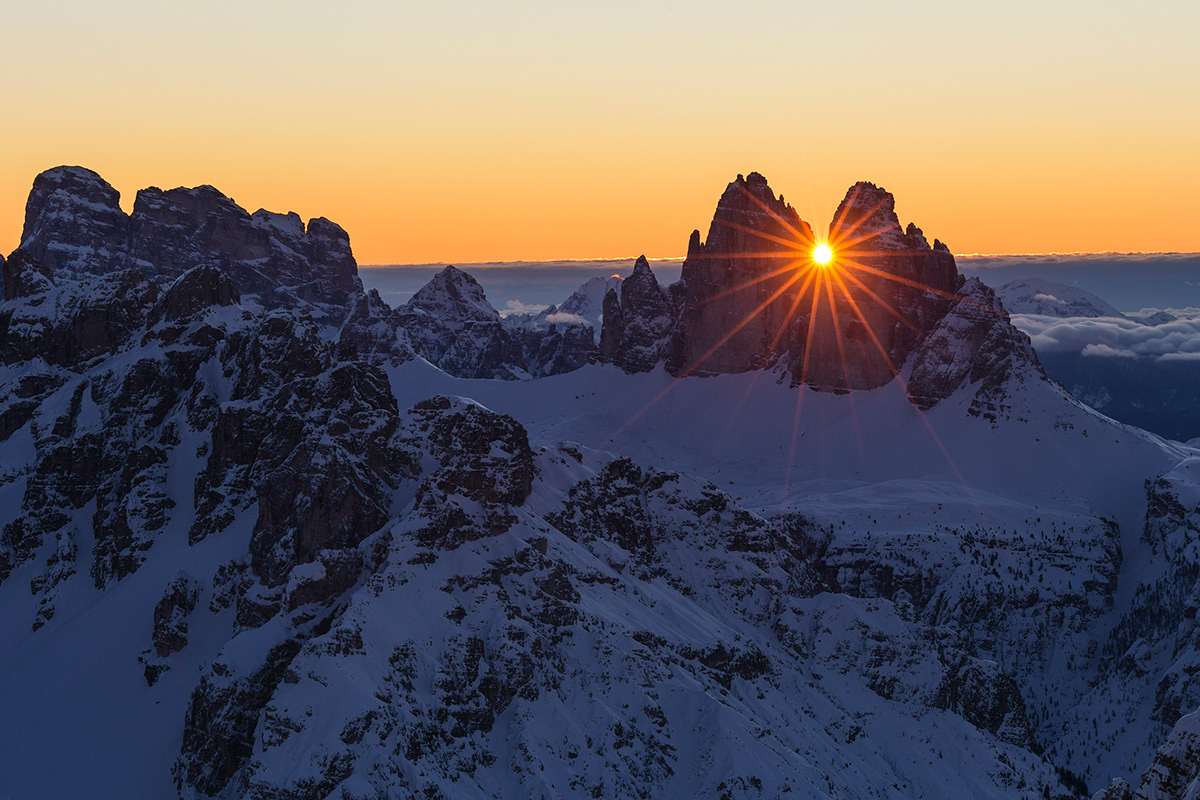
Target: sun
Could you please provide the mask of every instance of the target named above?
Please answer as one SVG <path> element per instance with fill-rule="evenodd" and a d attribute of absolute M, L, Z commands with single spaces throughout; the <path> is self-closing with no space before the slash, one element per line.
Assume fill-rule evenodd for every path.
<path fill-rule="evenodd" d="M 833 253 L 828 244 L 821 243 L 817 245 L 813 248 L 812 255 L 814 262 L 823 267 L 829 264 L 833 258 Z"/>

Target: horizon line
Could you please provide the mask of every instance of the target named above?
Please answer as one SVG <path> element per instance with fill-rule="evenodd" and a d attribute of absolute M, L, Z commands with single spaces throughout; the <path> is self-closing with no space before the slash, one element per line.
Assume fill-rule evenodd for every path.
<path fill-rule="evenodd" d="M 491 265 L 534 265 L 556 263 L 588 263 L 633 261 L 642 256 L 588 257 L 470 261 L 400 262 L 365 264 L 359 264 L 358 269 L 380 269 L 404 267 L 426 267 L 467 266 L 486 268 Z M 1057 251 L 1014 253 L 973 253 L 952 254 L 956 259 L 1017 258 L 1074 257 L 1157 257 L 1200 258 L 1200 251 Z M 686 256 L 645 257 L 648 262 L 686 261 Z"/>

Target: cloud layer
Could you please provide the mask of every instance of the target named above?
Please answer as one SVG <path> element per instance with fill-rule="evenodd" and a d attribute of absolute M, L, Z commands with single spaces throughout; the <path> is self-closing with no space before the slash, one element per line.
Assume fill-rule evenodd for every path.
<path fill-rule="evenodd" d="M 1060 318 L 1028 314 L 1012 315 L 1012 323 L 1031 337 L 1035 349 L 1042 352 L 1076 352 L 1089 357 L 1143 357 L 1166 360 L 1200 360 L 1200 318 L 1192 316 L 1155 326 L 1142 325 L 1132 320 L 1109 317 L 1087 318 Z M 1171 311 L 1178 315 L 1182 310 Z"/>

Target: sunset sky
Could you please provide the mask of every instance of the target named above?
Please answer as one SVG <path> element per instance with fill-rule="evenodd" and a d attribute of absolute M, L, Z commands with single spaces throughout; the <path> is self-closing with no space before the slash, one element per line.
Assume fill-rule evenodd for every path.
<path fill-rule="evenodd" d="M 847 187 L 870 179 L 897 195 L 897 212 L 961 254 L 1069 251 L 1200 251 L 1200 1 L 1034 2 L 674 2 L 433 2 L 194 2 L 46 0 L 40 3 L 6 3 L 1 11 L 0 92 L 6 107 L 0 138 L 0 253 L 17 246 L 32 177 L 55 164 L 79 164 L 96 170 L 118 189 L 128 210 L 139 187 L 214 184 L 245 207 L 330 217 L 347 229 L 361 264 L 682 255 L 692 228 L 706 229 L 719 194 L 738 173 L 758 171 L 812 224 L 825 227 Z"/>

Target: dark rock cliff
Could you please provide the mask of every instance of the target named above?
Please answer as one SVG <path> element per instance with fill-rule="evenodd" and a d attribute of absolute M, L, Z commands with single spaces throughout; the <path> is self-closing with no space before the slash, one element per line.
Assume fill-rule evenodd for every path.
<path fill-rule="evenodd" d="M 919 407 L 929 408 L 968 382 L 992 393 L 1025 365 L 1042 374 L 1026 338 L 1014 329 L 992 294 L 976 283 L 965 284 L 947 247 L 937 241 L 931 246 L 915 224 L 901 228 L 892 195 L 871 183 L 855 183 L 839 206 L 826 237 L 818 237 L 781 197 L 776 197 L 761 174 L 753 173 L 729 183 L 718 204 L 705 242 L 693 232 L 680 281 L 662 293 L 646 263 L 618 291 L 610 289 L 605 304 L 599 357 L 630 372 L 645 372 L 661 362 L 673 376 L 706 375 L 772 368 L 783 372 L 792 384 L 834 391 L 876 388 L 901 377 L 912 364 L 912 398 Z M 818 242 L 827 242 L 834 255 L 829 265 L 817 264 L 812 253 Z"/>
<path fill-rule="evenodd" d="M 136 269 L 150 280 L 170 280 L 199 265 L 220 265 L 242 293 L 257 294 L 265 305 L 290 305 L 298 300 L 340 306 L 362 289 L 346 232 L 334 223 L 319 217 L 306 225 L 295 214 L 282 215 L 260 210 L 252 215 L 212 186 L 163 190 L 153 187 L 139 191 L 130 215 L 120 209 L 118 192 L 94 172 L 78 167 L 58 167 L 39 174 L 30 193 L 19 251 L 44 266 L 40 269 L 56 283 Z"/>

